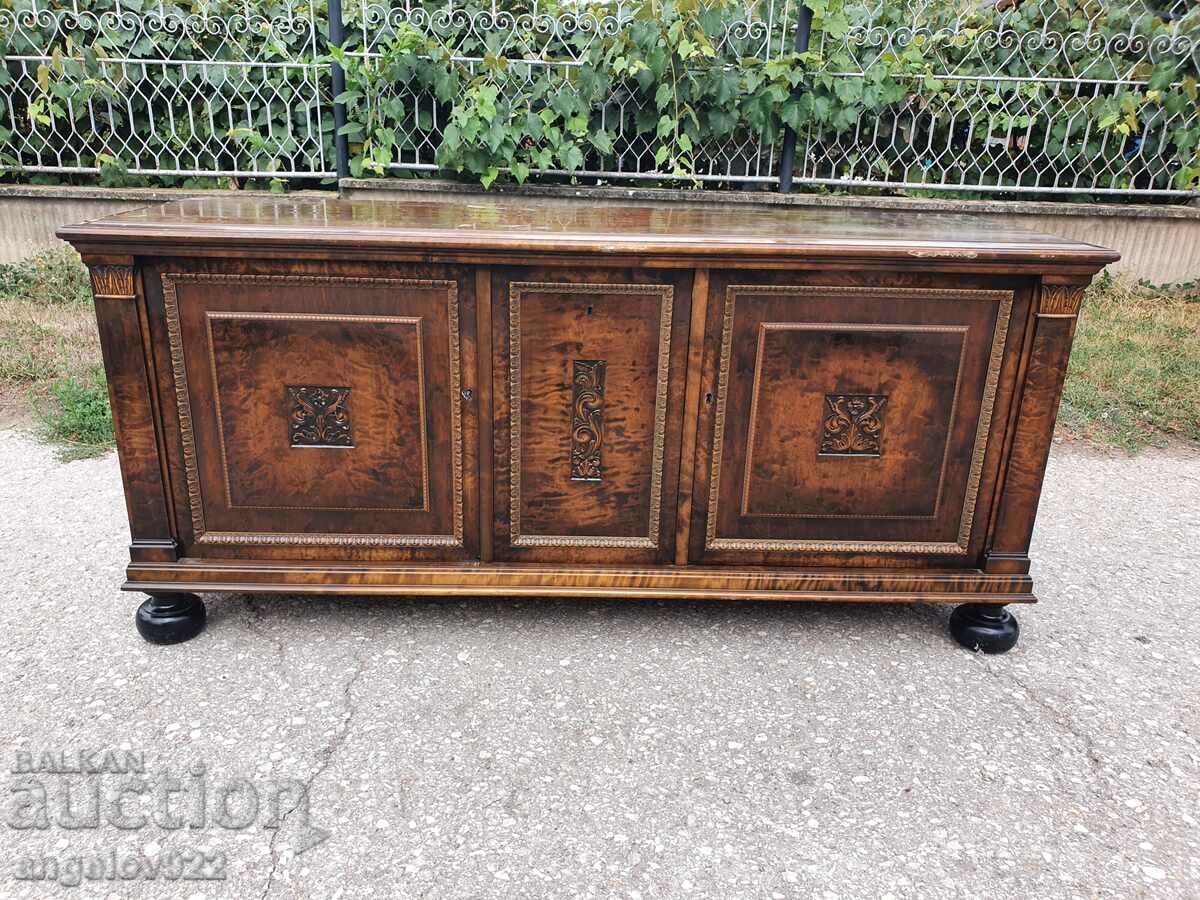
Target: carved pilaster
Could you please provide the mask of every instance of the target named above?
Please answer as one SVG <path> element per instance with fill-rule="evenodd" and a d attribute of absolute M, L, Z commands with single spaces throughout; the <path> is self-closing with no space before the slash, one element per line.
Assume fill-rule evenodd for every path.
<path fill-rule="evenodd" d="M 106 299 L 135 300 L 134 275 L 132 267 L 119 265 L 94 264 L 89 269 L 93 294 L 96 299 Z"/>
<path fill-rule="evenodd" d="M 1029 548 L 1076 325 L 1087 283 L 1074 280 L 1072 276 L 1047 276 L 1041 283 L 1037 315 L 1015 427 L 984 568 L 990 574 L 1023 574 L 1029 571 Z"/>
<path fill-rule="evenodd" d="M 178 558 L 165 478 L 165 457 L 156 426 L 147 327 L 144 323 L 145 310 L 138 301 L 139 279 L 135 277 L 133 257 L 85 257 L 89 270 L 114 422 L 115 436 L 125 488 L 132 541 L 130 551 L 133 563 L 173 561 Z"/>

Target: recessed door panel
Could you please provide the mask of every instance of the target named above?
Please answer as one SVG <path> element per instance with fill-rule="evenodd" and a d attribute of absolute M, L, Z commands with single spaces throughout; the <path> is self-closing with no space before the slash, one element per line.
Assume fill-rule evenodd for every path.
<path fill-rule="evenodd" d="M 765 276 L 733 272 L 713 275 L 706 346 L 708 390 L 700 419 L 696 513 L 691 534 L 693 560 L 813 564 L 815 558 L 855 556 L 861 561 L 895 555 L 952 564 L 973 554 L 973 527 L 984 481 L 989 429 L 995 411 L 1017 293 L 1013 286 L 968 282 L 956 287 L 907 285 L 902 281 L 831 285 L 783 275 Z"/>
<path fill-rule="evenodd" d="M 509 270 L 495 275 L 495 360 L 497 557 L 510 559 L 659 561 L 673 540 L 689 294 L 687 276 L 661 277 L 625 271 Z"/>
<path fill-rule="evenodd" d="M 472 283 L 452 270 L 410 272 L 387 268 L 366 276 L 297 273 L 241 274 L 163 265 L 160 280 L 176 418 L 187 495 L 182 518 L 190 532 L 189 555 L 217 556 L 242 554 L 331 558 L 459 558 L 475 555 L 474 445 L 475 409 L 463 397 L 475 371 L 464 367 L 464 297 Z"/>

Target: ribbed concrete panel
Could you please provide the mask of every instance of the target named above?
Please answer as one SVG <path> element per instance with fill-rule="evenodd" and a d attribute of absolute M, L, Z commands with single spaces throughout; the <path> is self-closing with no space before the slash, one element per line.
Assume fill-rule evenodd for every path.
<path fill-rule="evenodd" d="M 1002 221 L 1010 225 L 1101 245 L 1121 252 L 1122 259 L 1108 268 L 1112 271 L 1156 283 L 1180 282 L 1200 279 L 1200 218 L 1100 217 L 1003 215 L 989 215 L 989 220 Z"/>
<path fill-rule="evenodd" d="M 50 248 L 66 246 L 53 235 L 60 225 L 80 223 L 120 212 L 153 204 L 204 194 L 210 196 L 215 193 L 236 196 L 244 192 L 133 188 L 123 189 L 64 186 L 0 186 L 0 262 L 11 262 Z"/>
<path fill-rule="evenodd" d="M 54 231 L 61 224 L 85 221 L 145 205 L 144 201 L 126 200 L 50 199 L 0 197 L 0 220 L 4 224 L 0 229 L 0 262 L 10 262 L 49 248 L 65 246 L 54 237 Z"/>
<path fill-rule="evenodd" d="M 1001 227 L 1016 227 L 1088 242 L 1117 250 L 1123 256 L 1110 270 L 1155 283 L 1200 280 L 1200 207 L 985 201 L 963 201 L 893 197 L 854 197 L 756 192 L 683 191 L 597 187 L 533 186 L 505 191 L 524 195 L 601 202 L 674 199 L 681 202 L 757 204 L 831 208 L 873 208 L 912 211 L 950 211 L 973 216 Z M 60 187 L 0 186 L 0 262 L 8 262 L 60 244 L 53 234 L 58 226 L 86 221 L 131 208 L 196 195 L 196 191 L 161 189 L 112 189 Z M 379 200 L 394 195 L 477 192 L 480 186 L 433 181 L 349 180 L 342 182 L 342 196 Z M 312 191 L 309 196 L 329 193 Z"/>

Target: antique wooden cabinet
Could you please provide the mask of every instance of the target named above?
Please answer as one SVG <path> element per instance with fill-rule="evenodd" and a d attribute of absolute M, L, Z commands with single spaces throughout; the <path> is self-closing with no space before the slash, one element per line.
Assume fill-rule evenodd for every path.
<path fill-rule="evenodd" d="M 692 204 L 537 201 L 457 195 L 400 202 L 226 198 L 185 200 L 59 230 L 90 266 L 133 538 L 126 588 L 150 594 L 136 621 L 149 640 L 182 641 L 202 628 L 205 608 L 192 592 L 219 591 L 957 602 L 951 630 L 966 645 L 999 652 L 1016 642 L 1016 622 L 1003 605 L 1034 600 L 1027 553 L 1075 323 L 1086 283 L 1115 253 L 1046 236 L 983 229 L 963 217 Z"/>

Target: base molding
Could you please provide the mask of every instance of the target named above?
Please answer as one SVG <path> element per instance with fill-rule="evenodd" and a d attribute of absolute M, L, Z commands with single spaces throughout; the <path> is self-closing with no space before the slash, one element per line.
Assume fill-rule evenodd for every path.
<path fill-rule="evenodd" d="M 501 564 L 396 564 L 364 563 L 318 564 L 300 561 L 270 563 L 246 561 L 185 559 L 171 564 L 134 563 L 128 567 L 124 590 L 147 592 L 182 590 L 206 592 L 285 593 L 320 595 L 355 595 L 521 597 L 598 597 L 658 599 L 727 599 L 838 602 L 1033 603 L 1032 581 L 1027 575 L 991 575 L 975 570 L 794 570 L 721 567 L 651 568 Z"/>

